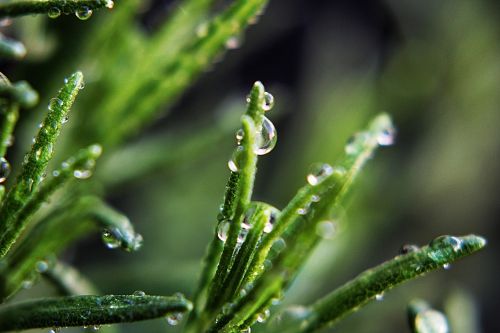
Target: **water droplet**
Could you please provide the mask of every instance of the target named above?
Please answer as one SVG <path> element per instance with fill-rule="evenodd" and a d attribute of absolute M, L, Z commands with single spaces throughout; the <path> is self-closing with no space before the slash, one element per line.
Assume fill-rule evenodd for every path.
<path fill-rule="evenodd" d="M 105 4 L 105 7 L 109 9 L 112 9 L 114 6 L 114 1 L 112 0 L 107 0 Z"/>
<path fill-rule="evenodd" d="M 57 108 L 61 107 L 63 105 L 63 101 L 61 99 L 57 98 L 52 98 L 49 102 L 48 106 L 48 110 L 53 111 Z"/>
<path fill-rule="evenodd" d="M 176 325 L 182 320 L 183 314 L 179 312 L 180 313 L 174 313 L 167 315 L 166 319 L 168 324 L 174 326 Z"/>
<path fill-rule="evenodd" d="M 91 177 L 92 176 L 92 172 L 89 170 L 74 170 L 73 175 L 75 178 L 80 179 L 87 179 Z"/>
<path fill-rule="evenodd" d="M 245 328 L 244 328 L 240 330 L 240 333 L 251 333 L 251 328 L 249 327 Z"/>
<path fill-rule="evenodd" d="M 378 301 L 382 301 L 384 298 L 384 296 L 381 292 L 380 294 L 376 294 L 375 297 L 376 300 Z"/>
<path fill-rule="evenodd" d="M 239 47 L 241 43 L 240 38 L 235 36 L 233 36 L 226 40 L 226 41 L 225 45 L 227 49 L 235 49 Z"/>
<path fill-rule="evenodd" d="M 345 149 L 346 154 L 351 155 L 355 155 L 360 153 L 363 149 L 365 143 L 369 136 L 367 133 L 363 132 L 359 132 L 350 137 L 346 144 Z"/>
<path fill-rule="evenodd" d="M 121 246 L 121 240 L 117 237 L 113 231 L 107 229 L 103 231 L 102 235 L 102 239 L 107 248 L 111 249 L 115 249 Z"/>
<path fill-rule="evenodd" d="M 240 233 L 238 235 L 237 242 L 238 244 L 242 244 L 245 240 L 248 234 L 248 231 L 250 230 L 242 228 L 240 231 Z"/>
<path fill-rule="evenodd" d="M 42 260 L 42 261 L 37 262 L 36 267 L 37 272 L 42 273 L 46 272 L 48 270 L 49 266 L 47 262 L 47 261 Z"/>
<path fill-rule="evenodd" d="M 415 330 L 419 332 L 426 333 L 449 333 L 449 328 L 447 320 L 445 316 L 441 313 L 435 310 L 431 309 L 427 309 L 418 313 L 415 318 Z"/>
<path fill-rule="evenodd" d="M 335 223 L 335 222 L 326 220 L 328 221 L 323 221 L 319 222 L 316 226 L 316 231 L 317 235 L 325 239 L 332 239 L 336 233 L 337 227 Z"/>
<path fill-rule="evenodd" d="M 55 170 L 52 172 L 52 176 L 54 177 L 58 177 L 60 175 L 60 171 L 59 170 Z"/>
<path fill-rule="evenodd" d="M 64 84 L 68 84 L 69 80 L 68 78 L 64 78 Z"/>
<path fill-rule="evenodd" d="M 406 244 L 402 246 L 399 251 L 399 254 L 403 255 L 406 254 L 418 251 L 419 249 L 420 248 L 416 245 L 410 244 Z"/>
<path fill-rule="evenodd" d="M 89 7 L 85 6 L 83 6 L 81 7 L 75 11 L 75 14 L 78 19 L 82 20 L 86 20 L 90 18 L 93 12 L 92 11 Z"/>
<path fill-rule="evenodd" d="M 10 147 L 14 144 L 15 139 L 13 135 L 10 135 L 5 139 L 4 144 L 5 146 Z"/>
<path fill-rule="evenodd" d="M 323 163 L 316 163 L 316 164 L 311 165 L 309 174 L 307 176 L 307 180 L 310 185 L 314 186 L 320 183 L 329 176 L 333 173 L 333 169 L 329 164 Z"/>
<path fill-rule="evenodd" d="M 92 331 L 96 332 L 100 330 L 101 326 L 99 325 L 94 325 L 93 327 L 92 325 L 91 331 Z"/>
<path fill-rule="evenodd" d="M 283 238 L 279 238 L 273 243 L 272 247 L 272 251 L 274 255 L 275 255 L 283 251 L 286 247 L 286 243 L 284 239 Z"/>
<path fill-rule="evenodd" d="M 444 263 L 442 267 L 447 270 L 448 269 L 452 268 L 451 267 L 451 264 L 447 263 Z"/>
<path fill-rule="evenodd" d="M 235 134 L 236 140 L 237 140 L 237 144 L 240 145 L 242 140 L 243 140 L 244 137 L 244 133 L 243 129 L 239 129 Z"/>
<path fill-rule="evenodd" d="M 444 247 L 451 247 L 454 252 L 457 252 L 462 249 L 463 245 L 463 244 L 462 240 L 456 237 L 452 236 L 440 236 L 431 241 L 431 242 L 429 246 L 436 249 L 440 249 Z"/>
<path fill-rule="evenodd" d="M 377 138 L 377 143 L 381 146 L 388 146 L 394 144 L 395 140 L 396 132 L 393 126 L 382 130 L 378 133 Z"/>
<path fill-rule="evenodd" d="M 270 311 L 269 309 L 265 309 L 264 311 L 258 314 L 256 320 L 258 321 L 256 322 L 263 323 L 267 321 L 267 320 L 270 316 Z"/>
<path fill-rule="evenodd" d="M 62 120 L 62 124 L 66 124 L 69 120 L 69 116 L 66 115 Z"/>
<path fill-rule="evenodd" d="M 60 16 L 61 14 L 61 10 L 57 7 L 53 7 L 49 9 L 48 13 L 48 17 L 52 19 L 54 19 Z"/>
<path fill-rule="evenodd" d="M 137 233 L 134 238 L 130 245 L 125 249 L 130 252 L 130 251 L 134 252 L 139 250 L 142 247 L 143 243 L 143 237 L 142 235 Z"/>
<path fill-rule="evenodd" d="M 229 314 L 234 307 L 234 304 L 232 303 L 227 303 L 225 304 L 224 304 L 221 310 L 224 315 L 225 315 Z"/>
<path fill-rule="evenodd" d="M 138 291 L 134 291 L 133 294 L 134 296 L 138 296 L 142 297 L 146 295 L 146 293 L 145 292 L 141 290 L 136 290 Z"/>
<path fill-rule="evenodd" d="M 273 108 L 274 104 L 274 96 L 271 94 L 267 92 L 265 92 L 264 95 L 264 101 L 262 107 L 263 110 L 265 111 L 269 111 Z"/>
<path fill-rule="evenodd" d="M 266 233 L 270 233 L 273 229 L 277 218 L 278 212 L 279 211 L 272 211 L 269 216 L 269 220 L 268 221 L 265 225 L 263 231 Z"/>
<path fill-rule="evenodd" d="M 9 175 L 11 171 L 11 168 L 9 163 L 5 158 L 1 157 L 0 160 L 0 183 L 2 183 L 6 180 Z"/>
<path fill-rule="evenodd" d="M 217 234 L 219 239 L 224 242 L 227 240 L 228 232 L 230 227 L 230 223 L 228 220 L 224 220 L 219 223 L 217 229 Z"/>
<path fill-rule="evenodd" d="M 33 285 L 33 281 L 29 280 L 24 280 L 21 285 L 23 289 L 30 289 Z"/>
<path fill-rule="evenodd" d="M 36 160 L 39 160 L 42 156 L 43 151 L 42 148 L 40 148 L 35 151 L 35 156 Z"/>
<path fill-rule="evenodd" d="M 265 259 L 263 263 L 263 269 L 266 270 L 270 270 L 273 266 L 272 261 L 268 259 Z"/>
<path fill-rule="evenodd" d="M 267 117 L 263 116 L 262 126 L 257 132 L 256 141 L 254 149 L 254 153 L 258 155 L 264 155 L 272 151 L 276 144 L 277 140 L 277 134 L 274 125 Z"/>
<path fill-rule="evenodd" d="M 242 146 L 238 146 L 234 151 L 232 156 L 230 160 L 228 161 L 228 165 L 229 169 L 233 172 L 239 172 L 241 161 L 244 151 L 244 147 Z"/>
<path fill-rule="evenodd" d="M 79 85 L 78 88 L 79 90 L 83 90 L 85 87 L 85 82 L 82 80 Z"/>

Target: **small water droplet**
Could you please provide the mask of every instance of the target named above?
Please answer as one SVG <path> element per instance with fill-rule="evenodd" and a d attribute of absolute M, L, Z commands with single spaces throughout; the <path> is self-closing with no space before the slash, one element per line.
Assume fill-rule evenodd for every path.
<path fill-rule="evenodd" d="M 40 148 L 35 151 L 35 156 L 36 160 L 39 160 L 42 156 L 43 151 L 42 148 Z"/>
<path fill-rule="evenodd" d="M 273 108 L 274 104 L 274 96 L 271 94 L 267 92 L 265 92 L 264 95 L 264 101 L 262 107 L 263 110 L 267 112 L 268 111 L 269 111 Z"/>
<path fill-rule="evenodd" d="M 444 263 L 442 267 L 447 270 L 451 268 L 451 265 L 448 263 Z"/>
<path fill-rule="evenodd" d="M 92 331 L 96 332 L 100 330 L 101 326 L 99 325 L 94 325 L 93 327 L 92 325 L 91 331 Z"/>
<path fill-rule="evenodd" d="M 23 289 L 30 289 L 33 285 L 33 281 L 29 280 L 24 280 L 21 285 Z"/>
<path fill-rule="evenodd" d="M 174 326 L 176 325 L 182 320 L 183 314 L 179 312 L 180 313 L 173 313 L 166 316 L 167 323 L 172 326 Z"/>
<path fill-rule="evenodd" d="M 297 209 L 297 214 L 300 215 L 305 215 L 309 212 L 311 204 L 310 202 L 308 203 L 307 203 L 302 207 Z"/>
<path fill-rule="evenodd" d="M 416 245 L 410 244 L 406 244 L 402 246 L 399 251 L 399 254 L 403 255 L 406 254 L 418 251 L 419 249 L 420 248 Z"/>
<path fill-rule="evenodd" d="M 279 238 L 273 243 L 272 247 L 272 251 L 277 254 L 284 250 L 286 247 L 286 243 L 284 239 L 283 238 Z"/>
<path fill-rule="evenodd" d="M 326 220 L 328 221 L 323 221 L 319 222 L 316 226 L 316 231 L 317 235 L 325 239 L 332 239 L 336 233 L 337 227 L 335 223 L 335 222 Z"/>
<path fill-rule="evenodd" d="M 10 135 L 5 139 L 4 144 L 5 146 L 10 147 L 14 144 L 15 139 L 13 135 Z"/>
<path fill-rule="evenodd" d="M 258 314 L 256 320 L 258 321 L 256 322 L 263 323 L 267 321 L 267 320 L 270 316 L 270 311 L 269 309 L 265 309 L 264 311 Z"/>
<path fill-rule="evenodd" d="M 61 99 L 57 98 L 51 98 L 48 105 L 48 110 L 53 111 L 57 108 L 61 107 L 63 105 L 63 101 Z"/>
<path fill-rule="evenodd" d="M 277 140 L 277 133 L 274 125 L 267 117 L 263 116 L 262 126 L 257 132 L 256 141 L 254 149 L 254 153 L 258 155 L 264 155 L 272 151 L 276 144 Z"/>
<path fill-rule="evenodd" d="M 64 78 L 64 84 L 66 84 L 70 81 L 69 80 L 68 78 Z"/>
<path fill-rule="evenodd" d="M 244 328 L 240 330 L 240 333 L 251 333 L 251 328 L 249 327 L 245 328 Z"/>
<path fill-rule="evenodd" d="M 121 246 L 121 240 L 117 237 L 113 231 L 106 229 L 105 229 L 102 234 L 102 239 L 107 248 L 111 249 L 115 249 Z"/>
<path fill-rule="evenodd" d="M 142 297 L 146 295 L 146 293 L 145 292 L 141 290 L 136 290 L 138 291 L 134 291 L 133 294 L 134 296 L 138 296 Z"/>
<path fill-rule="evenodd" d="M 273 229 L 277 218 L 278 212 L 276 211 L 271 211 L 268 222 L 265 225 L 263 231 L 266 233 L 270 233 Z"/>
<path fill-rule="evenodd" d="M 265 270 L 270 270 L 273 266 L 272 261 L 268 259 L 265 259 L 263 263 L 263 267 L 261 267 Z"/>
<path fill-rule="evenodd" d="M 394 144 L 395 140 L 396 132 L 393 126 L 382 130 L 378 133 L 377 138 L 377 143 L 381 146 L 388 146 Z"/>
<path fill-rule="evenodd" d="M 36 268 L 37 272 L 42 273 L 46 272 L 48 270 L 49 266 L 47 262 L 48 261 L 42 260 L 38 262 L 37 261 Z"/>
<path fill-rule="evenodd" d="M 66 124 L 69 120 L 69 116 L 66 115 L 62 120 L 62 124 Z"/>
<path fill-rule="evenodd" d="M 78 19 L 82 20 L 86 20 L 90 18 L 93 12 L 92 11 L 89 7 L 85 6 L 83 6 L 81 7 L 75 11 L 75 14 Z"/>
<path fill-rule="evenodd" d="M 241 43 L 240 38 L 235 36 L 233 36 L 226 40 L 226 41 L 225 45 L 227 49 L 235 49 L 239 47 Z"/>
<path fill-rule="evenodd" d="M 73 175 L 75 178 L 80 179 L 87 179 L 91 177 L 92 176 L 92 172 L 89 170 L 85 170 L 81 169 L 83 170 L 74 170 Z"/>
<path fill-rule="evenodd" d="M 79 85 L 78 88 L 79 90 L 83 90 L 85 87 L 85 82 L 82 80 Z"/>
<path fill-rule="evenodd" d="M 238 235 L 237 242 L 238 244 L 242 244 L 245 240 L 248 234 L 248 231 L 250 230 L 242 228 L 240 231 L 240 233 Z"/>
<path fill-rule="evenodd" d="M 139 250 L 142 247 L 143 243 L 143 237 L 142 235 L 137 233 L 134 238 L 132 242 L 125 250 L 134 252 Z"/>
<path fill-rule="evenodd" d="M 58 18 L 61 14 L 61 10 L 57 7 L 53 7 L 49 9 L 48 13 L 48 17 L 52 19 Z"/>
<path fill-rule="evenodd" d="M 112 0 L 107 0 L 105 4 L 105 7 L 109 9 L 112 9 L 114 6 L 114 1 Z"/>
<path fill-rule="evenodd" d="M 225 221 L 222 221 L 218 224 L 217 231 L 218 238 L 223 242 L 225 242 L 227 239 L 230 223 L 228 220 L 223 220 Z"/>
<path fill-rule="evenodd" d="M 231 158 L 228 162 L 228 166 L 231 171 L 234 172 L 239 172 L 241 161 L 244 151 L 244 147 L 242 146 L 238 146 L 234 151 Z"/>
<path fill-rule="evenodd" d="M 52 176 L 54 177 L 58 177 L 60 175 L 60 171 L 59 170 L 55 170 L 52 172 Z"/>
<path fill-rule="evenodd" d="M 382 301 L 384 298 L 384 296 L 381 292 L 380 294 L 376 294 L 375 297 L 376 300 L 378 301 Z"/>
<path fill-rule="evenodd" d="M 236 131 L 235 135 L 237 142 L 238 145 L 240 145 L 242 140 L 243 140 L 244 136 L 244 132 L 243 129 L 240 129 Z"/>
<path fill-rule="evenodd" d="M 310 168 L 309 174 L 307 176 L 307 180 L 310 185 L 314 186 L 320 183 L 329 176 L 333 173 L 333 169 L 329 164 L 323 163 L 315 163 L 317 164 L 313 164 Z"/>
<path fill-rule="evenodd" d="M 10 174 L 11 170 L 10 164 L 9 163 L 5 158 L 1 157 L 0 160 L 0 183 L 3 183 L 7 178 Z"/>

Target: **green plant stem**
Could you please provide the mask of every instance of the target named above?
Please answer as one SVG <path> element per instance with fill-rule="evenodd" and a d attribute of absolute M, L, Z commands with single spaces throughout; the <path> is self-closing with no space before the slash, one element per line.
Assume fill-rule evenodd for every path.
<path fill-rule="evenodd" d="M 83 76 L 81 72 L 76 72 L 68 78 L 67 82 L 59 92 L 56 99 L 52 99 L 49 105 L 49 111 L 41 126 L 33 144 L 31 151 L 26 154 L 22 169 L 16 180 L 16 182 L 6 195 L 0 210 L 0 229 L 4 231 L 0 239 L 0 258 L 4 257 L 25 227 L 25 223 L 16 224 L 17 215 L 36 190 L 42 180 L 48 164 L 54 153 L 54 146 L 69 111 L 74 102 L 77 95 L 83 84 Z"/>
<path fill-rule="evenodd" d="M 18 103 L 21 107 L 25 108 L 29 108 L 33 107 L 37 104 L 39 100 L 39 96 L 37 92 L 31 86 L 28 82 L 24 81 L 20 81 L 12 84 L 0 84 L 0 97 L 9 99 L 10 101 Z"/>
<path fill-rule="evenodd" d="M 404 282 L 423 275 L 429 272 L 440 268 L 481 249 L 486 245 L 486 241 L 481 237 L 473 235 L 463 236 L 464 237 L 442 236 L 437 238 L 428 245 L 414 252 L 405 255 L 401 255 L 376 267 L 362 273 L 357 277 L 340 287 L 310 306 L 312 312 L 304 320 L 304 324 L 295 332 L 313 332 L 323 328 L 333 326 L 337 321 L 375 298 L 376 295 L 380 295 L 398 285 Z"/>
<path fill-rule="evenodd" d="M 86 7 L 91 10 L 102 8 L 110 5 L 109 0 L 4 0 L 0 5 L 0 17 L 8 17 L 37 14 L 45 14 L 57 7 L 62 13 L 73 13 L 83 7 Z"/>
<path fill-rule="evenodd" d="M 15 60 L 22 59 L 26 54 L 26 49 L 23 43 L 6 37 L 0 33 L 0 58 L 17 59 Z"/>
<path fill-rule="evenodd" d="M 50 298 L 28 301 L 0 308 L 0 331 L 21 330 L 35 328 L 101 325 L 152 319 L 176 313 L 183 313 L 189 311 L 192 307 L 191 303 L 182 296 L 173 296 L 169 297 L 159 296 L 111 295 L 106 296 L 74 296 L 59 298 Z"/>
<path fill-rule="evenodd" d="M 91 295 L 98 294 L 97 288 L 84 276 L 74 267 L 52 258 L 46 261 L 47 265 L 45 270 L 38 269 L 44 278 L 51 282 L 51 284 L 55 286 L 60 294 L 64 296 Z"/>

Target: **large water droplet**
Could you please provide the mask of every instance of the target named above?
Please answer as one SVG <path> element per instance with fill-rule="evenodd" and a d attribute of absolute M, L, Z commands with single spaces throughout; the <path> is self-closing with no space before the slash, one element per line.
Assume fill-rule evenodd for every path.
<path fill-rule="evenodd" d="M 427 255 L 434 261 L 442 265 L 447 263 L 450 259 L 450 248 L 453 252 L 457 252 L 461 250 L 463 246 L 462 240 L 456 237 L 452 236 L 440 236 L 432 240 L 430 244 L 429 243 L 430 250 Z"/>
<path fill-rule="evenodd" d="M 52 19 L 54 19 L 60 16 L 61 14 L 61 10 L 57 7 L 53 7 L 49 9 L 48 13 L 48 17 Z"/>
<path fill-rule="evenodd" d="M 328 221 L 323 221 L 319 222 L 316 226 L 316 233 L 321 237 L 325 239 L 332 239 L 336 233 L 337 227 L 335 223 L 335 222 L 327 220 Z"/>
<path fill-rule="evenodd" d="M 268 153 L 273 150 L 276 144 L 277 140 L 277 133 L 274 125 L 267 117 L 263 116 L 262 126 L 257 132 L 255 145 L 254 149 L 254 153 L 258 155 L 263 155 Z"/>
<path fill-rule="evenodd" d="M 117 237 L 113 231 L 105 229 L 102 234 L 102 239 L 107 248 L 111 249 L 115 249 L 121 246 L 121 240 Z"/>
<path fill-rule="evenodd" d="M 183 314 L 179 312 L 180 313 L 173 313 L 166 316 L 167 323 L 170 325 L 174 326 L 176 325 L 182 320 Z"/>
<path fill-rule="evenodd" d="M 224 242 L 228 239 L 227 238 L 230 226 L 230 222 L 227 220 L 223 220 L 218 224 L 217 231 L 217 235 L 220 240 Z"/>
<path fill-rule="evenodd" d="M 81 7 L 75 11 L 75 14 L 78 19 L 82 20 L 86 20 L 90 18 L 93 12 L 90 8 L 86 6 L 83 6 Z"/>
<path fill-rule="evenodd" d="M 333 169 L 329 164 L 323 163 L 316 163 L 316 164 L 311 165 L 309 174 L 307 176 L 307 180 L 310 185 L 314 186 L 320 183 L 326 178 L 333 173 Z"/>
<path fill-rule="evenodd" d="M 241 165 L 241 160 L 243 156 L 244 152 L 244 147 L 242 146 L 238 146 L 234 151 L 230 160 L 228 161 L 228 165 L 229 169 L 233 172 L 239 172 Z"/>
<path fill-rule="evenodd" d="M 273 108 L 274 104 L 274 96 L 271 94 L 267 92 L 265 92 L 264 95 L 264 101 L 262 107 L 263 110 L 265 111 L 269 111 Z"/>
<path fill-rule="evenodd" d="M 9 162 L 4 158 L 2 156 L 0 159 L 0 183 L 2 183 L 6 180 L 10 173 L 11 169 Z"/>

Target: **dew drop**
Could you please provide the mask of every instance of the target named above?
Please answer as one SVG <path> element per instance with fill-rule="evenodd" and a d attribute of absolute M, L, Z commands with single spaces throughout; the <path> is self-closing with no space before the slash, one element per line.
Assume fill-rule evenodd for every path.
<path fill-rule="evenodd" d="M 239 47 L 241 43 L 240 38 L 233 36 L 226 40 L 226 41 L 225 45 L 227 49 L 235 49 Z"/>
<path fill-rule="evenodd" d="M 236 140 L 237 140 L 237 144 L 240 145 L 242 140 L 243 140 L 244 137 L 244 133 L 243 129 L 239 129 L 235 134 Z"/>
<path fill-rule="evenodd" d="M 448 263 L 444 263 L 442 267 L 447 270 L 451 268 L 451 265 Z"/>
<path fill-rule="evenodd" d="M 223 242 L 226 242 L 230 225 L 230 224 L 228 220 L 223 220 L 218 224 L 217 231 L 217 235 L 219 239 Z"/>
<path fill-rule="evenodd" d="M 449 328 L 447 320 L 445 316 L 441 313 L 435 310 L 429 309 L 419 312 L 415 318 L 415 330 L 419 332 L 426 333 L 449 333 Z"/>
<path fill-rule="evenodd" d="M 322 181 L 333 173 L 333 169 L 329 164 L 323 163 L 316 163 L 311 166 L 310 169 L 309 173 L 306 178 L 307 178 L 308 183 L 313 186 L 314 186 L 322 182 Z"/>
<path fill-rule="evenodd" d="M 59 170 L 55 170 L 52 172 L 52 176 L 54 177 L 58 177 L 60 175 L 60 171 Z"/>
<path fill-rule="evenodd" d="M 30 289 L 33 285 L 33 281 L 29 280 L 24 280 L 21 285 L 23 289 Z"/>
<path fill-rule="evenodd" d="M 57 7 L 53 7 L 49 9 L 48 13 L 48 17 L 52 19 L 58 18 L 61 14 L 61 10 Z"/>
<path fill-rule="evenodd" d="M 182 320 L 183 314 L 179 312 L 180 313 L 173 313 L 166 316 L 167 323 L 172 326 L 174 326 L 176 325 Z"/>
<path fill-rule="evenodd" d="M 263 231 L 266 233 L 270 233 L 273 229 L 277 218 L 278 212 L 276 211 L 272 211 L 270 214 L 269 219 L 265 225 Z"/>
<path fill-rule="evenodd" d="M 402 255 L 415 252 L 419 250 L 419 247 L 416 245 L 410 244 L 406 244 L 402 246 L 399 251 L 399 254 Z"/>
<path fill-rule="evenodd" d="M 81 169 L 83 170 L 74 170 L 73 175 L 75 178 L 80 179 L 87 179 L 91 177 L 92 176 L 92 172 L 89 170 L 85 170 Z"/>
<path fill-rule="evenodd" d="M 269 309 L 265 309 L 264 311 L 258 314 L 256 320 L 258 321 L 256 322 L 263 323 L 267 321 L 267 320 L 270 316 L 270 311 Z"/>
<path fill-rule="evenodd" d="M 49 100 L 48 108 L 50 111 L 54 111 L 57 108 L 62 106 L 63 105 L 63 101 L 61 99 L 57 98 L 51 98 L 50 102 Z"/>
<path fill-rule="evenodd" d="M 332 239 L 336 233 L 337 228 L 335 222 L 326 220 L 328 221 L 323 221 L 319 222 L 316 226 L 316 234 L 324 239 Z"/>
<path fill-rule="evenodd" d="M 273 108 L 274 104 L 274 96 L 271 94 L 267 92 L 265 92 L 264 95 L 264 101 L 262 107 L 263 110 L 267 112 L 268 111 L 269 111 Z"/>
<path fill-rule="evenodd" d="M 377 143 L 381 146 L 388 146 L 394 144 L 395 140 L 396 132 L 394 128 L 395 127 L 389 127 L 380 131 L 377 136 Z"/>
<path fill-rule="evenodd" d="M 66 115 L 62 120 L 62 124 L 66 124 L 69 120 L 69 116 Z"/>
<path fill-rule="evenodd" d="M 112 231 L 105 229 L 102 234 L 102 239 L 106 247 L 110 249 L 115 249 L 121 246 L 121 241 Z"/>
<path fill-rule="evenodd" d="M 36 271 L 40 273 L 43 273 L 47 271 L 49 267 L 48 262 L 43 260 L 38 262 L 37 261 L 36 267 Z"/>
<path fill-rule="evenodd" d="M 440 236 L 431 241 L 430 246 L 432 248 L 439 249 L 443 247 L 451 247 L 454 252 L 461 250 L 463 246 L 463 242 L 459 238 L 452 236 Z"/>
<path fill-rule="evenodd" d="M 245 328 L 244 328 L 240 330 L 240 333 L 251 333 L 251 328 L 249 327 Z"/>
<path fill-rule="evenodd" d="M 42 148 L 40 148 L 36 150 L 35 155 L 36 160 L 39 160 L 41 158 L 43 150 L 42 152 Z"/>
<path fill-rule="evenodd" d="M 86 6 L 83 6 L 81 7 L 75 11 L 75 14 L 78 19 L 82 20 L 86 20 L 90 18 L 92 14 L 93 13 L 91 9 Z"/>
<path fill-rule="evenodd" d="M 238 234 L 237 242 L 238 244 L 242 244 L 245 240 L 248 234 L 248 229 L 243 228 L 239 231 L 241 232 Z"/>
<path fill-rule="evenodd" d="M 231 171 L 234 172 L 238 172 L 240 171 L 240 167 L 241 161 L 244 151 L 244 147 L 242 146 L 238 146 L 234 151 L 231 158 L 228 162 L 228 166 Z"/>
<path fill-rule="evenodd" d="M 143 243 L 143 236 L 140 234 L 136 234 L 131 244 L 125 249 L 128 251 L 133 251 L 133 252 L 137 251 L 142 247 Z"/>
<path fill-rule="evenodd" d="M 229 314 L 234 307 L 235 305 L 232 303 L 227 303 L 225 304 L 224 304 L 221 310 L 224 315 L 225 315 Z"/>
<path fill-rule="evenodd" d="M 109 9 L 112 9 L 114 6 L 114 1 L 112 0 L 106 0 L 105 7 Z"/>
<path fill-rule="evenodd" d="M 264 155 L 272 151 L 276 144 L 277 140 L 277 133 L 274 125 L 267 117 L 263 116 L 262 126 L 257 132 L 256 141 L 254 149 L 254 153 L 258 155 Z"/>
<path fill-rule="evenodd" d="M 5 158 L 1 157 L 0 160 L 0 183 L 2 183 L 6 180 L 9 175 L 11 171 L 11 168 L 9 163 Z"/>
<path fill-rule="evenodd" d="M 92 331 L 96 332 L 100 330 L 101 326 L 99 325 L 94 325 L 93 327 L 92 325 L 91 331 Z"/>
<path fill-rule="evenodd" d="M 376 301 L 382 301 L 384 298 L 384 296 L 381 292 L 380 294 L 376 294 L 375 297 Z"/>
<path fill-rule="evenodd" d="M 145 292 L 141 290 L 136 290 L 138 291 L 134 291 L 133 294 L 135 296 L 137 296 L 142 297 L 146 295 L 146 293 Z"/>

